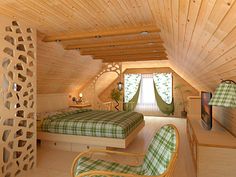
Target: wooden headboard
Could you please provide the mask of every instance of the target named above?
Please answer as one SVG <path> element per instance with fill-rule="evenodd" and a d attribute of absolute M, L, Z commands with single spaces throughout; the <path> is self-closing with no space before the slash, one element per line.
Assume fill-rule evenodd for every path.
<path fill-rule="evenodd" d="M 44 112 L 48 112 L 57 110 L 61 109 L 68 108 L 68 94 L 62 93 L 63 94 L 59 93 L 61 94 L 37 94 L 37 113 Z"/>

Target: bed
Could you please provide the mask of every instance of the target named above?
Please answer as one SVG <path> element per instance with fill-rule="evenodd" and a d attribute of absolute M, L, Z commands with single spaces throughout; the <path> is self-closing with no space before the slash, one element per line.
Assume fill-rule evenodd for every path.
<path fill-rule="evenodd" d="M 66 147 L 69 149 L 73 149 L 72 145 L 79 144 L 87 145 L 85 147 L 92 146 L 126 148 L 136 136 L 139 132 L 144 126 L 144 119 L 142 114 L 136 112 L 120 111 L 109 111 L 95 110 L 85 109 L 81 110 L 77 109 L 76 110 L 64 111 L 60 111 L 53 114 L 49 114 L 41 120 L 41 124 L 38 127 L 38 133 L 37 138 L 40 140 L 52 142 L 54 146 L 60 143 L 64 143 L 62 146 L 66 146 L 64 145 L 70 143 L 70 147 Z"/>

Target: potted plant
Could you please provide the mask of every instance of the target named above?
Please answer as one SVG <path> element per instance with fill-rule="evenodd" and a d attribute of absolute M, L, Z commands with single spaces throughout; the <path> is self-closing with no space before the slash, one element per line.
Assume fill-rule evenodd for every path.
<path fill-rule="evenodd" d="M 179 106 L 182 106 L 183 108 L 183 110 L 181 112 L 181 117 L 182 117 L 186 118 L 187 116 L 186 105 L 187 107 L 187 100 L 184 99 L 184 94 L 189 93 L 191 93 L 191 90 L 186 90 L 182 89 L 184 88 L 184 85 L 180 84 L 178 85 L 177 86 L 176 84 L 175 89 L 179 90 L 180 95 L 181 97 L 180 96 L 181 100 L 179 102 Z"/>
<path fill-rule="evenodd" d="M 122 95 L 120 91 L 118 89 L 114 88 L 111 93 L 111 99 L 115 101 L 117 104 L 115 107 L 115 109 L 119 111 L 119 102 L 121 99 L 121 95 Z"/>

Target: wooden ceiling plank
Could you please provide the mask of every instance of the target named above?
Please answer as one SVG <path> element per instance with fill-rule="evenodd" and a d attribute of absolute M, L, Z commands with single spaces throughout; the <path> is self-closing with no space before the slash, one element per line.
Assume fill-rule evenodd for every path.
<path fill-rule="evenodd" d="M 190 1 L 189 9 L 188 13 L 187 22 L 185 33 L 184 41 L 183 46 L 183 56 L 180 61 L 185 61 L 187 54 L 188 51 L 190 47 L 190 45 L 194 31 L 195 31 L 195 29 L 199 15 L 200 11 L 200 8 L 202 4 L 202 0 L 200 1 Z"/>
<path fill-rule="evenodd" d="M 172 13 L 172 18 L 173 34 L 173 40 L 174 46 L 172 54 L 173 52 L 173 55 L 178 56 L 178 36 L 179 38 L 178 34 L 179 20 L 179 9 L 178 11 L 179 5 L 179 1 L 177 0 L 176 1 L 172 1 L 171 11 Z"/>
<path fill-rule="evenodd" d="M 205 27 L 204 28 L 203 32 L 199 38 L 198 37 L 198 41 L 197 48 L 194 49 L 197 51 L 199 51 L 192 57 L 196 59 L 194 59 L 191 64 L 197 65 L 202 62 L 204 58 L 200 57 L 202 54 L 202 52 L 206 52 L 207 55 L 210 51 L 205 49 L 208 43 L 214 35 L 215 31 L 216 32 L 227 15 L 235 0 L 233 0 L 233 2 L 229 5 L 224 1 L 216 1 L 216 3 L 208 19 L 211 23 L 207 23 Z M 216 44 L 218 44 L 217 42 Z"/>
<path fill-rule="evenodd" d="M 234 1 L 230 9 L 226 15 L 224 19 L 220 24 L 218 28 L 214 33 L 214 37 L 213 35 L 208 42 L 204 51 L 203 50 L 200 56 L 203 60 L 204 63 L 210 63 L 213 59 L 214 61 L 215 55 L 213 54 L 217 54 L 220 55 L 225 52 L 222 52 L 222 49 L 226 49 L 230 48 L 235 45 L 236 25 L 234 22 L 236 22 L 236 12 L 235 14 L 236 8 L 236 1 Z M 207 58 L 207 62 L 206 60 Z"/>
<path fill-rule="evenodd" d="M 160 32 L 160 28 L 159 30 L 156 26 L 146 26 L 148 27 L 138 26 L 140 27 L 133 28 L 121 29 L 114 31 L 115 30 L 109 31 L 104 30 L 102 31 L 95 31 L 78 33 L 72 34 L 68 34 L 51 36 L 47 36 L 42 40 L 45 42 L 60 41 L 71 40 L 89 38 L 99 37 L 112 36 L 123 35 L 138 34 L 142 32 Z"/>
<path fill-rule="evenodd" d="M 178 49 L 179 53 L 177 54 L 179 54 L 176 59 L 179 60 L 181 60 L 181 58 L 183 55 L 183 47 L 184 43 L 185 33 L 187 22 L 188 11 L 190 2 L 188 1 L 190 0 L 186 0 L 184 1 L 179 1 L 179 28 L 178 33 L 179 31 L 179 38 Z"/>
<path fill-rule="evenodd" d="M 216 1 L 217 0 L 213 0 L 209 1 L 202 1 L 202 3 L 200 9 L 199 15 L 196 23 L 194 32 L 191 40 L 189 49 L 187 53 L 186 59 L 191 58 L 196 52 L 196 48 L 198 44 L 199 36 L 201 36 L 201 35 L 211 13 L 215 5 Z"/>

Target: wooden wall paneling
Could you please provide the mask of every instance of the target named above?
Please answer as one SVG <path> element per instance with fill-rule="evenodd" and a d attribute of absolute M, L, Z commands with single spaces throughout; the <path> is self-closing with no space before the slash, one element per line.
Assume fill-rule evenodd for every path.
<path fill-rule="evenodd" d="M 181 112 L 183 108 L 182 105 L 179 104 L 182 98 L 181 99 L 181 95 L 177 89 L 174 89 L 177 85 L 181 85 L 183 86 L 182 90 L 183 89 L 184 100 L 186 101 L 188 96 L 198 96 L 199 94 L 199 92 L 186 81 L 182 78 L 174 71 L 171 68 L 167 67 L 162 67 L 154 68 L 150 67 L 148 68 L 129 68 L 124 71 L 124 74 L 140 73 L 144 74 L 157 73 L 169 73 L 171 72 L 173 74 L 173 93 L 175 108 L 174 116 L 181 116 Z M 184 91 L 186 90 L 190 90 L 191 92 L 192 93 L 188 93 Z M 106 94 L 105 91 L 104 94 Z M 103 97 L 105 97 L 104 95 Z"/>
<path fill-rule="evenodd" d="M 0 31 L 0 46 L 1 50 L 0 55 L 1 60 L 0 75 L 1 84 L 0 115 L 0 133 L 1 137 L 0 152 L 0 176 L 5 177 L 22 175 L 27 171 L 36 165 L 36 62 L 36 53 L 37 47 L 36 40 L 36 30 L 21 22 L 3 17 L 0 17 L 1 24 Z"/>
<path fill-rule="evenodd" d="M 44 112 L 48 112 L 55 111 L 61 109 L 68 108 L 69 106 L 69 95 L 67 93 L 63 93 L 61 94 L 37 94 L 37 113 Z M 71 97 L 70 99 L 72 99 Z"/>

